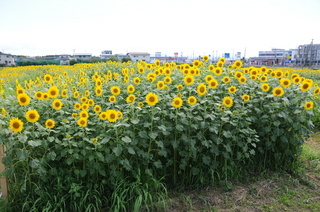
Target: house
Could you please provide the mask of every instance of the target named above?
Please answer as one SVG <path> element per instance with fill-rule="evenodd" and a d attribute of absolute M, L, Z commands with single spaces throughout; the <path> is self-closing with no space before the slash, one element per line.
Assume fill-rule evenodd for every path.
<path fill-rule="evenodd" d="M 126 54 L 131 58 L 132 62 L 134 62 L 145 61 L 149 63 L 150 61 L 150 54 L 146 52 L 130 52 Z"/>
<path fill-rule="evenodd" d="M 7 66 L 16 65 L 15 61 L 15 57 L 13 55 L 0 52 L 0 64 L 3 64 Z"/>
<path fill-rule="evenodd" d="M 92 58 L 92 54 L 90 53 L 74 53 L 73 57 L 74 59 L 78 59 L 87 60 Z"/>
<path fill-rule="evenodd" d="M 60 65 L 69 65 L 69 61 L 71 60 L 71 55 L 67 54 L 60 54 L 58 58 L 59 61 L 60 59 Z"/>

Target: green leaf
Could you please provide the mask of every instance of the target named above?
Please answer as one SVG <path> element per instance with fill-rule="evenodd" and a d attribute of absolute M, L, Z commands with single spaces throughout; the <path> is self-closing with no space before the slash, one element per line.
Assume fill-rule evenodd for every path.
<path fill-rule="evenodd" d="M 138 135 L 142 138 L 149 138 L 147 133 L 144 131 L 139 131 Z"/>
<path fill-rule="evenodd" d="M 152 164 L 157 168 L 162 168 L 162 166 L 161 161 L 157 160 L 159 161 L 156 161 Z"/>
<path fill-rule="evenodd" d="M 273 125 L 277 127 L 280 126 L 281 122 L 278 120 L 277 120 L 273 122 Z"/>
<path fill-rule="evenodd" d="M 133 156 L 135 154 L 135 150 L 131 147 L 128 147 L 127 151 L 128 149 L 128 153 L 132 154 Z"/>
<path fill-rule="evenodd" d="M 211 158 L 208 156 L 203 156 L 202 159 L 203 163 L 207 165 L 209 165 L 211 161 Z"/>
<path fill-rule="evenodd" d="M 132 170 L 132 167 L 129 162 L 128 159 L 122 159 L 124 160 L 120 160 L 120 164 L 122 164 L 125 169 L 129 171 Z"/>
<path fill-rule="evenodd" d="M 178 124 L 177 123 L 176 128 L 178 131 L 183 131 L 184 129 L 184 127 L 182 125 Z"/>
<path fill-rule="evenodd" d="M 126 143 L 130 143 L 131 141 L 131 139 L 127 136 L 123 137 L 120 139 Z"/>
<path fill-rule="evenodd" d="M 123 150 L 121 146 L 116 146 L 118 147 L 114 147 L 112 150 L 115 154 L 117 157 L 121 155 L 122 151 Z"/>
<path fill-rule="evenodd" d="M 164 146 L 162 141 L 156 141 L 156 144 L 159 146 L 157 147 L 163 148 Z"/>
<path fill-rule="evenodd" d="M 67 164 L 70 165 L 72 164 L 73 160 L 72 158 L 67 158 L 66 161 Z"/>
<path fill-rule="evenodd" d="M 229 138 L 233 137 L 232 136 L 232 133 L 229 131 L 225 131 L 225 129 L 222 133 L 224 137 Z"/>
<path fill-rule="evenodd" d="M 158 135 L 158 133 L 154 132 L 150 132 L 147 134 L 151 137 L 149 138 L 155 139 Z"/>
<path fill-rule="evenodd" d="M 24 149 L 20 150 L 17 150 L 17 156 L 19 160 L 25 160 L 27 156 L 28 152 L 28 150 L 22 150 Z"/>
<path fill-rule="evenodd" d="M 85 170 L 80 170 L 80 175 L 81 177 L 85 177 L 87 173 L 87 171 Z"/>
<path fill-rule="evenodd" d="M 54 151 L 50 151 L 47 155 L 48 159 L 53 161 L 53 159 L 54 161 L 56 157 L 56 153 Z"/>
<path fill-rule="evenodd" d="M 33 147 L 36 147 L 41 145 L 42 143 L 42 141 L 41 140 L 37 140 L 35 141 L 31 140 L 27 142 L 29 143 L 28 144 Z"/>
<path fill-rule="evenodd" d="M 32 161 L 31 159 L 30 166 L 31 168 L 35 169 L 39 168 L 40 164 L 40 161 L 37 159 L 33 159 Z"/>
<path fill-rule="evenodd" d="M 99 161 L 100 160 L 102 162 L 104 162 L 104 157 L 102 153 L 100 152 L 96 152 L 96 155 Z"/>
<path fill-rule="evenodd" d="M 139 119 L 133 118 L 135 119 L 130 119 L 131 123 L 134 124 L 138 124 L 139 123 Z"/>

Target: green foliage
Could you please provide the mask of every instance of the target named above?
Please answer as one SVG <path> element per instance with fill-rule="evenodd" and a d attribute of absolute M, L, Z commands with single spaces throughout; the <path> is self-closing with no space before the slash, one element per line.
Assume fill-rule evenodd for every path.
<path fill-rule="evenodd" d="M 312 118 L 315 112 L 304 109 L 304 103 L 312 98 L 313 93 L 301 91 L 295 84 L 285 89 L 285 95 L 277 97 L 272 94 L 272 90 L 265 92 L 261 90 L 261 81 L 248 79 L 246 83 L 242 83 L 234 77 L 234 69 L 223 69 L 223 75 L 214 76 L 220 84 L 217 89 L 209 88 L 205 95 L 200 95 L 196 87 L 212 72 L 208 71 L 209 64 L 193 69 L 201 69 L 198 75 L 194 75 L 195 83 L 191 85 L 184 85 L 180 90 L 175 87 L 179 84 L 183 84 L 185 76 L 182 71 L 172 68 L 171 72 L 172 83 L 167 85 L 167 89 L 159 89 L 156 83 L 166 76 L 160 74 L 156 76 L 157 80 L 149 79 L 147 74 L 158 71 L 142 63 L 127 63 L 119 64 L 110 61 L 106 63 L 90 64 L 76 64 L 66 73 L 58 68 L 45 70 L 36 83 L 26 83 L 25 91 L 31 98 L 30 105 L 20 106 L 15 95 L 4 96 L 0 106 L 7 110 L 6 116 L 1 115 L 0 124 L 0 143 L 6 145 L 7 151 L 3 161 L 6 167 L 5 175 L 9 181 L 9 191 L 12 196 L 10 201 L 15 203 L 14 210 L 37 211 L 45 208 L 49 211 L 98 211 L 104 209 L 114 211 L 139 210 L 143 207 L 150 206 L 166 197 L 166 191 L 163 185 L 174 188 L 192 186 L 219 185 L 226 190 L 232 189 L 232 180 L 240 179 L 244 174 L 252 171 L 261 172 L 268 170 L 285 170 L 292 171 L 301 152 L 302 143 L 313 128 Z M 73 95 L 78 92 L 82 98 L 87 90 L 91 94 L 87 95 L 94 100 L 94 105 L 100 105 L 103 111 L 114 110 L 122 112 L 123 116 L 114 122 L 101 119 L 91 106 L 87 111 L 89 116 L 87 126 L 80 127 L 73 113 L 79 115 L 80 111 L 73 106 L 82 101 Z M 52 107 L 53 99 L 37 99 L 34 95 L 36 91 L 47 92 L 53 84 L 58 85 L 60 90 L 66 89 L 67 97 L 58 97 L 63 103 L 62 109 L 57 110 Z M 18 116 L 23 121 L 24 125 L 22 132 L 14 133 L 8 126 L 9 121 Z M 36 123 L 28 122 L 25 116 L 27 110 L 38 110 L 40 118 Z M 146 96 L 153 91 L 160 100 L 156 105 L 147 105 Z M 126 99 L 130 93 L 126 87 L 134 83 L 136 101 L 128 103 Z M 109 97 L 114 94 L 109 90 L 114 86 L 118 86 L 121 90 L 116 102 L 110 102 Z M 43 80 L 43 74 L 56 73 L 53 83 L 47 83 Z M 183 100 L 182 108 L 173 106 L 172 100 L 179 95 Z M 279 79 L 270 77 L 268 82 L 271 87 L 279 86 Z M 222 103 L 225 95 L 233 99 L 233 104 L 228 107 Z M 55 128 L 46 128 L 45 121 L 54 118 Z M 101 80 L 102 95 L 95 94 L 98 79 Z M 189 96 L 197 97 L 197 103 L 193 105 L 186 103 Z M 230 76 L 230 83 L 222 83 L 223 76 Z M 227 91 L 231 85 L 237 87 L 237 93 Z M 243 94 L 249 94 L 250 100 L 245 102 L 242 98 Z M 141 83 L 135 85 L 133 79 L 137 77 L 141 78 Z M 144 67 L 144 74 L 138 72 L 139 67 Z M 143 102 L 145 106 L 139 106 L 138 102 Z"/>
<path fill-rule="evenodd" d="M 58 60 L 36 60 L 34 61 L 20 61 L 16 64 L 19 66 L 24 66 L 39 65 L 60 65 L 60 61 Z"/>

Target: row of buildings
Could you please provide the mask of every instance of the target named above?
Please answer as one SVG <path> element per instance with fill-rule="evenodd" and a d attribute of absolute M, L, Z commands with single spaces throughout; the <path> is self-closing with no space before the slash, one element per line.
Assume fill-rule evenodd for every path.
<path fill-rule="evenodd" d="M 318 67 L 320 66 L 320 44 L 315 44 L 314 45 L 312 41 L 311 44 L 300 45 L 297 49 L 290 49 L 288 50 L 275 48 L 268 51 L 259 51 L 259 57 L 250 57 L 249 59 L 245 59 L 248 65 L 265 66 L 270 66 L 275 65 L 279 66 Z M 151 56 L 151 54 L 147 52 L 130 52 L 126 54 L 113 54 L 111 50 L 103 50 L 100 55 L 100 59 L 108 59 L 115 58 L 119 60 L 123 60 L 125 58 L 130 58 L 132 62 L 144 61 L 152 63 L 156 60 L 159 60 L 165 62 L 192 62 L 193 58 L 178 56 L 178 53 L 174 53 L 174 56 L 165 56 L 158 52 Z M 3 64 L 7 66 L 16 65 L 16 62 L 30 60 L 51 60 L 60 61 L 60 64 L 65 65 L 69 64 L 69 61 L 73 59 L 78 60 L 88 60 L 93 58 L 92 53 L 74 53 L 73 55 L 67 54 L 56 55 L 52 56 L 36 57 L 17 57 L 13 55 L 0 52 L 0 64 Z M 230 63 L 234 61 L 226 59 Z"/>

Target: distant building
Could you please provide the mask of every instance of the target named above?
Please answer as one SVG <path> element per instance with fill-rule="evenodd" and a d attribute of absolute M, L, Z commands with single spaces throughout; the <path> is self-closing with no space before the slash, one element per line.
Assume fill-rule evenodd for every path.
<path fill-rule="evenodd" d="M 87 60 L 92 58 L 92 54 L 90 53 L 74 53 L 73 57 L 74 59 L 78 59 Z"/>
<path fill-rule="evenodd" d="M 102 59 L 108 59 L 113 56 L 115 55 L 112 55 L 112 50 L 105 50 L 101 52 L 100 57 Z"/>
<path fill-rule="evenodd" d="M 71 60 L 71 55 L 69 54 L 61 54 L 60 56 L 59 54 L 58 60 L 60 60 L 60 65 L 69 65 L 69 61 Z"/>
<path fill-rule="evenodd" d="M 5 64 L 7 66 L 16 65 L 15 61 L 15 57 L 13 55 L 0 52 L 0 64 Z"/>
<path fill-rule="evenodd" d="M 259 51 L 259 57 L 250 57 L 249 60 L 249 64 L 252 65 L 290 65 L 294 63 L 294 55 L 298 54 L 297 53 L 297 49 L 289 49 L 291 50 L 279 49 L 275 48 L 270 51 Z"/>
<path fill-rule="evenodd" d="M 296 57 L 295 56 L 296 65 L 299 66 L 310 66 L 314 65 L 315 66 L 319 66 L 320 64 L 320 44 L 316 44 L 310 43 L 312 44 L 299 45 Z"/>
<path fill-rule="evenodd" d="M 129 52 L 127 55 L 131 58 L 132 62 L 136 62 L 143 61 L 150 62 L 150 54 L 146 52 Z"/>

